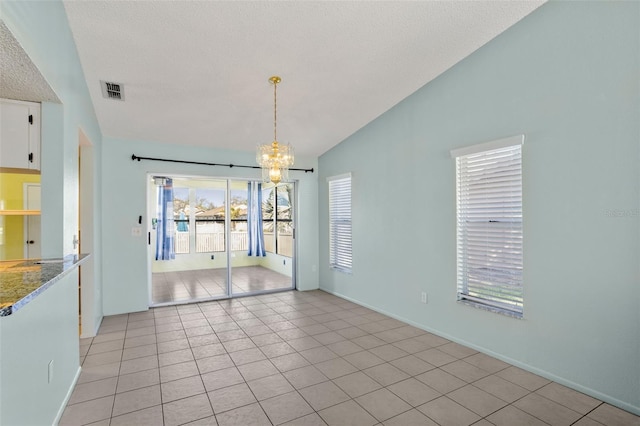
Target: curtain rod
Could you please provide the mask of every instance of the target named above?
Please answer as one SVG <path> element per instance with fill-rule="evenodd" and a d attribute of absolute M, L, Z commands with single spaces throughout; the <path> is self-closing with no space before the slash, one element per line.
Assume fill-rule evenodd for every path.
<path fill-rule="evenodd" d="M 202 165 L 215 166 L 222 166 L 232 168 L 236 167 L 241 168 L 262 169 L 258 166 L 239 165 L 233 164 L 213 163 L 193 161 L 181 160 L 168 159 L 148 157 L 142 157 L 132 154 L 131 158 L 133 162 L 135 160 L 139 161 L 144 160 L 157 161 L 177 163 L 190 164 Z M 298 171 L 303 171 L 306 173 L 314 173 L 314 168 L 307 169 L 293 168 L 289 168 L 289 170 Z"/>

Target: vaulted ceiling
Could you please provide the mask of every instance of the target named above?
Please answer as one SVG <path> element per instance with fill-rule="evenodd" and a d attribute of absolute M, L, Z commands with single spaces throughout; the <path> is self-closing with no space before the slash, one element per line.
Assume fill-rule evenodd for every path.
<path fill-rule="evenodd" d="M 273 136 L 273 89 L 268 80 L 273 74 L 283 77 L 278 89 L 278 141 L 294 145 L 297 155 L 316 157 L 331 148 L 514 24 L 541 5 L 543 1 L 144 1 L 72 0 L 64 3 L 102 132 L 109 137 L 254 151 L 257 144 L 270 143 Z M 124 101 L 104 99 L 99 80 L 121 83 L 124 88 Z"/>

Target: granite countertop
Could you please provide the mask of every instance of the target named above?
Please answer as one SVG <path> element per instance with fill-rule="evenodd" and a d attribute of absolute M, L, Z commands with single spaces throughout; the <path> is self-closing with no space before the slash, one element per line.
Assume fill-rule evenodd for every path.
<path fill-rule="evenodd" d="M 11 315 L 36 297 L 85 260 L 89 255 L 84 253 L 79 255 L 70 255 L 63 258 L 53 259 L 35 259 L 4 261 L 0 261 L 0 317 Z"/>

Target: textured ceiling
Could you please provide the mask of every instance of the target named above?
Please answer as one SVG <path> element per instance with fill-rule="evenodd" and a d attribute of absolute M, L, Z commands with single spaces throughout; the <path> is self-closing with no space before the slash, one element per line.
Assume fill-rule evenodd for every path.
<path fill-rule="evenodd" d="M 295 146 L 297 155 L 317 157 L 368 123 L 540 6 L 543 1 L 387 1 L 383 2 L 309 1 L 84 1 L 72 0 L 64 3 L 101 128 L 105 136 L 253 151 L 258 143 L 271 143 L 273 132 L 273 90 L 267 79 L 273 75 L 280 75 L 283 81 L 278 87 L 278 140 Z M 125 102 L 103 99 L 99 80 L 123 83 Z"/>
<path fill-rule="evenodd" d="M 37 102 L 47 101 L 59 103 L 59 99 L 8 28 L 4 22 L 0 20 L 0 98 Z"/>

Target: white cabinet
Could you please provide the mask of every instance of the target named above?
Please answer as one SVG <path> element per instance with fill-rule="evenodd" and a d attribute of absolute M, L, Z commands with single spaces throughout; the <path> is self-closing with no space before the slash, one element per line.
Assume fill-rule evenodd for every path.
<path fill-rule="evenodd" d="M 0 168 L 11 168 L 40 170 L 40 103 L 38 103 L 0 99 Z"/>

